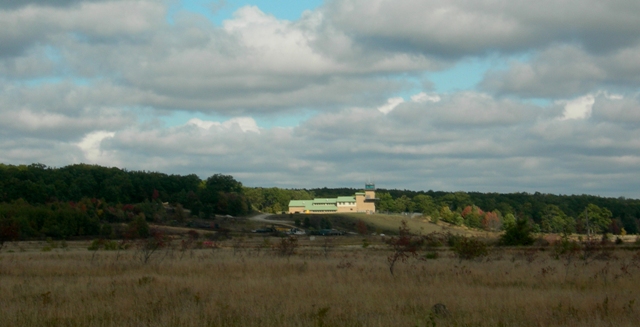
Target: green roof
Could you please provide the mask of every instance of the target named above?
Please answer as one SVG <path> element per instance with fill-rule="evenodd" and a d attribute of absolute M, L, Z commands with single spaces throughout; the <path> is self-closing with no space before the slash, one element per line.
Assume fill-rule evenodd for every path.
<path fill-rule="evenodd" d="M 314 205 L 315 204 L 334 204 L 338 201 L 337 200 L 336 198 L 317 198 L 313 200 Z"/>
<path fill-rule="evenodd" d="M 312 200 L 291 200 L 289 203 L 289 207 L 304 207 L 304 210 L 315 211 L 337 211 L 337 202 L 356 202 L 355 196 L 341 196 L 336 198 L 316 198 Z M 355 193 L 360 194 L 364 195 L 364 193 Z"/>
<path fill-rule="evenodd" d="M 311 204 L 312 202 L 312 200 L 291 200 L 289 204 L 289 207 L 304 207 Z"/>
<path fill-rule="evenodd" d="M 337 211 L 336 199 L 316 199 L 312 200 L 291 200 L 289 203 L 289 207 L 304 207 L 304 211 Z"/>

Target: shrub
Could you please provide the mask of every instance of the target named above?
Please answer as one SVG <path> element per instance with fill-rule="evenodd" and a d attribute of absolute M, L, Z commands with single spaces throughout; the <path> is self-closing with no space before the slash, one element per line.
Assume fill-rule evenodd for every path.
<path fill-rule="evenodd" d="M 122 246 L 116 241 L 111 241 L 103 239 L 94 239 L 90 245 L 89 244 L 88 250 L 92 251 L 96 251 L 102 249 L 109 251 L 114 251 L 119 250 L 125 248 Z"/>
<path fill-rule="evenodd" d="M 464 259 L 469 260 L 478 258 L 483 257 L 488 255 L 487 245 L 481 241 L 474 238 L 461 238 L 453 247 L 453 251 L 460 259 Z"/>
<path fill-rule="evenodd" d="M 531 228 L 528 222 L 524 219 L 520 219 L 513 225 L 506 229 L 505 233 L 501 236 L 499 244 L 507 246 L 525 246 L 532 245 L 535 241 L 531 234 Z"/>
<path fill-rule="evenodd" d="M 162 232 L 158 230 L 151 230 L 150 233 L 151 236 L 138 242 L 138 254 L 140 259 L 144 264 L 148 263 L 151 258 L 156 251 L 168 246 L 171 241 L 169 237 Z"/>
<path fill-rule="evenodd" d="M 569 240 L 565 235 L 561 240 L 555 244 L 554 249 L 555 258 L 558 259 L 562 256 L 573 256 L 581 249 L 580 244 L 574 241 Z"/>
<path fill-rule="evenodd" d="M 117 241 L 105 241 L 104 244 L 104 249 L 108 251 L 113 251 L 121 249 Z"/>
<path fill-rule="evenodd" d="M 447 233 L 446 236 L 446 244 L 450 247 L 455 247 L 464 237 L 462 236 L 450 233 Z"/>
<path fill-rule="evenodd" d="M 433 252 L 429 252 L 424 255 L 424 258 L 427 259 L 437 259 L 439 256 L 438 252 L 434 251 Z"/>
<path fill-rule="evenodd" d="M 399 261 L 404 262 L 411 257 L 417 257 L 417 251 L 423 243 L 423 238 L 414 238 L 411 234 L 406 221 L 403 220 L 399 229 L 399 235 L 396 237 L 392 237 L 385 242 L 391 247 L 394 252 L 387 258 L 389 266 L 390 272 L 393 276 L 394 272 L 394 266 Z"/>
<path fill-rule="evenodd" d="M 449 234 L 445 234 L 436 232 L 433 232 L 424 236 L 423 237 L 423 241 L 426 248 L 430 248 L 443 246 L 446 242 L 448 244 Z"/>
<path fill-rule="evenodd" d="M 297 238 L 293 236 L 288 236 L 290 237 L 286 237 L 282 238 L 280 242 L 275 246 L 276 253 L 282 256 L 286 256 L 288 257 L 294 254 L 296 249 L 298 246 L 298 242 Z"/>
<path fill-rule="evenodd" d="M 90 245 L 89 244 L 88 250 L 92 251 L 96 251 L 100 248 L 102 240 L 96 239 L 95 240 L 94 239 Z"/>

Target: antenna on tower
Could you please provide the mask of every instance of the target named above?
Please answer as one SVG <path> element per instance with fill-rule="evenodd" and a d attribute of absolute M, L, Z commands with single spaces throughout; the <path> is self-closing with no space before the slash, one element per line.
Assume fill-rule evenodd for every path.
<path fill-rule="evenodd" d="M 366 182 L 365 183 L 365 190 L 375 190 L 375 183 L 369 175 L 368 181 Z"/>

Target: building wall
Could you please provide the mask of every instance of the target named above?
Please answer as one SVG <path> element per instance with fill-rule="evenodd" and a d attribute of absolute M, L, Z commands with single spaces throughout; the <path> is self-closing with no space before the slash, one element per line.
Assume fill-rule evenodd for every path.
<path fill-rule="evenodd" d="M 353 205 L 354 206 L 338 206 L 337 209 L 338 209 L 337 212 L 340 213 L 357 212 L 357 206 Z"/>
<path fill-rule="evenodd" d="M 366 194 L 358 193 L 356 195 L 356 200 L 357 212 L 366 212 L 375 213 L 375 202 L 365 202 L 366 196 Z"/>
<path fill-rule="evenodd" d="M 305 207 L 303 206 L 298 207 L 292 206 L 290 206 L 289 209 L 288 213 L 304 213 L 305 211 Z"/>
<path fill-rule="evenodd" d="M 356 193 L 355 196 L 356 201 L 355 204 L 349 205 L 340 205 L 336 203 L 337 210 L 331 213 L 348 213 L 361 212 L 376 213 L 375 204 L 374 200 L 368 201 L 364 201 L 367 199 L 375 199 L 375 190 L 367 190 L 363 193 Z M 288 212 L 289 213 L 327 213 L 326 211 L 318 212 L 311 211 L 307 212 L 305 209 L 305 206 L 290 206 Z"/>
<path fill-rule="evenodd" d="M 365 198 L 368 199 L 375 199 L 375 191 L 373 190 L 366 190 L 365 193 Z"/>

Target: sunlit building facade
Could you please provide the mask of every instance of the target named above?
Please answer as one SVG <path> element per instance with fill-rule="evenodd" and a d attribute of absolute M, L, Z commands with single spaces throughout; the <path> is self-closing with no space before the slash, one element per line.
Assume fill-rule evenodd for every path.
<path fill-rule="evenodd" d="M 375 184 L 371 183 L 366 183 L 364 192 L 358 192 L 353 196 L 342 196 L 335 198 L 316 198 L 312 200 L 291 200 L 289 204 L 289 213 L 321 214 L 334 213 L 375 213 L 376 209 Z"/>

